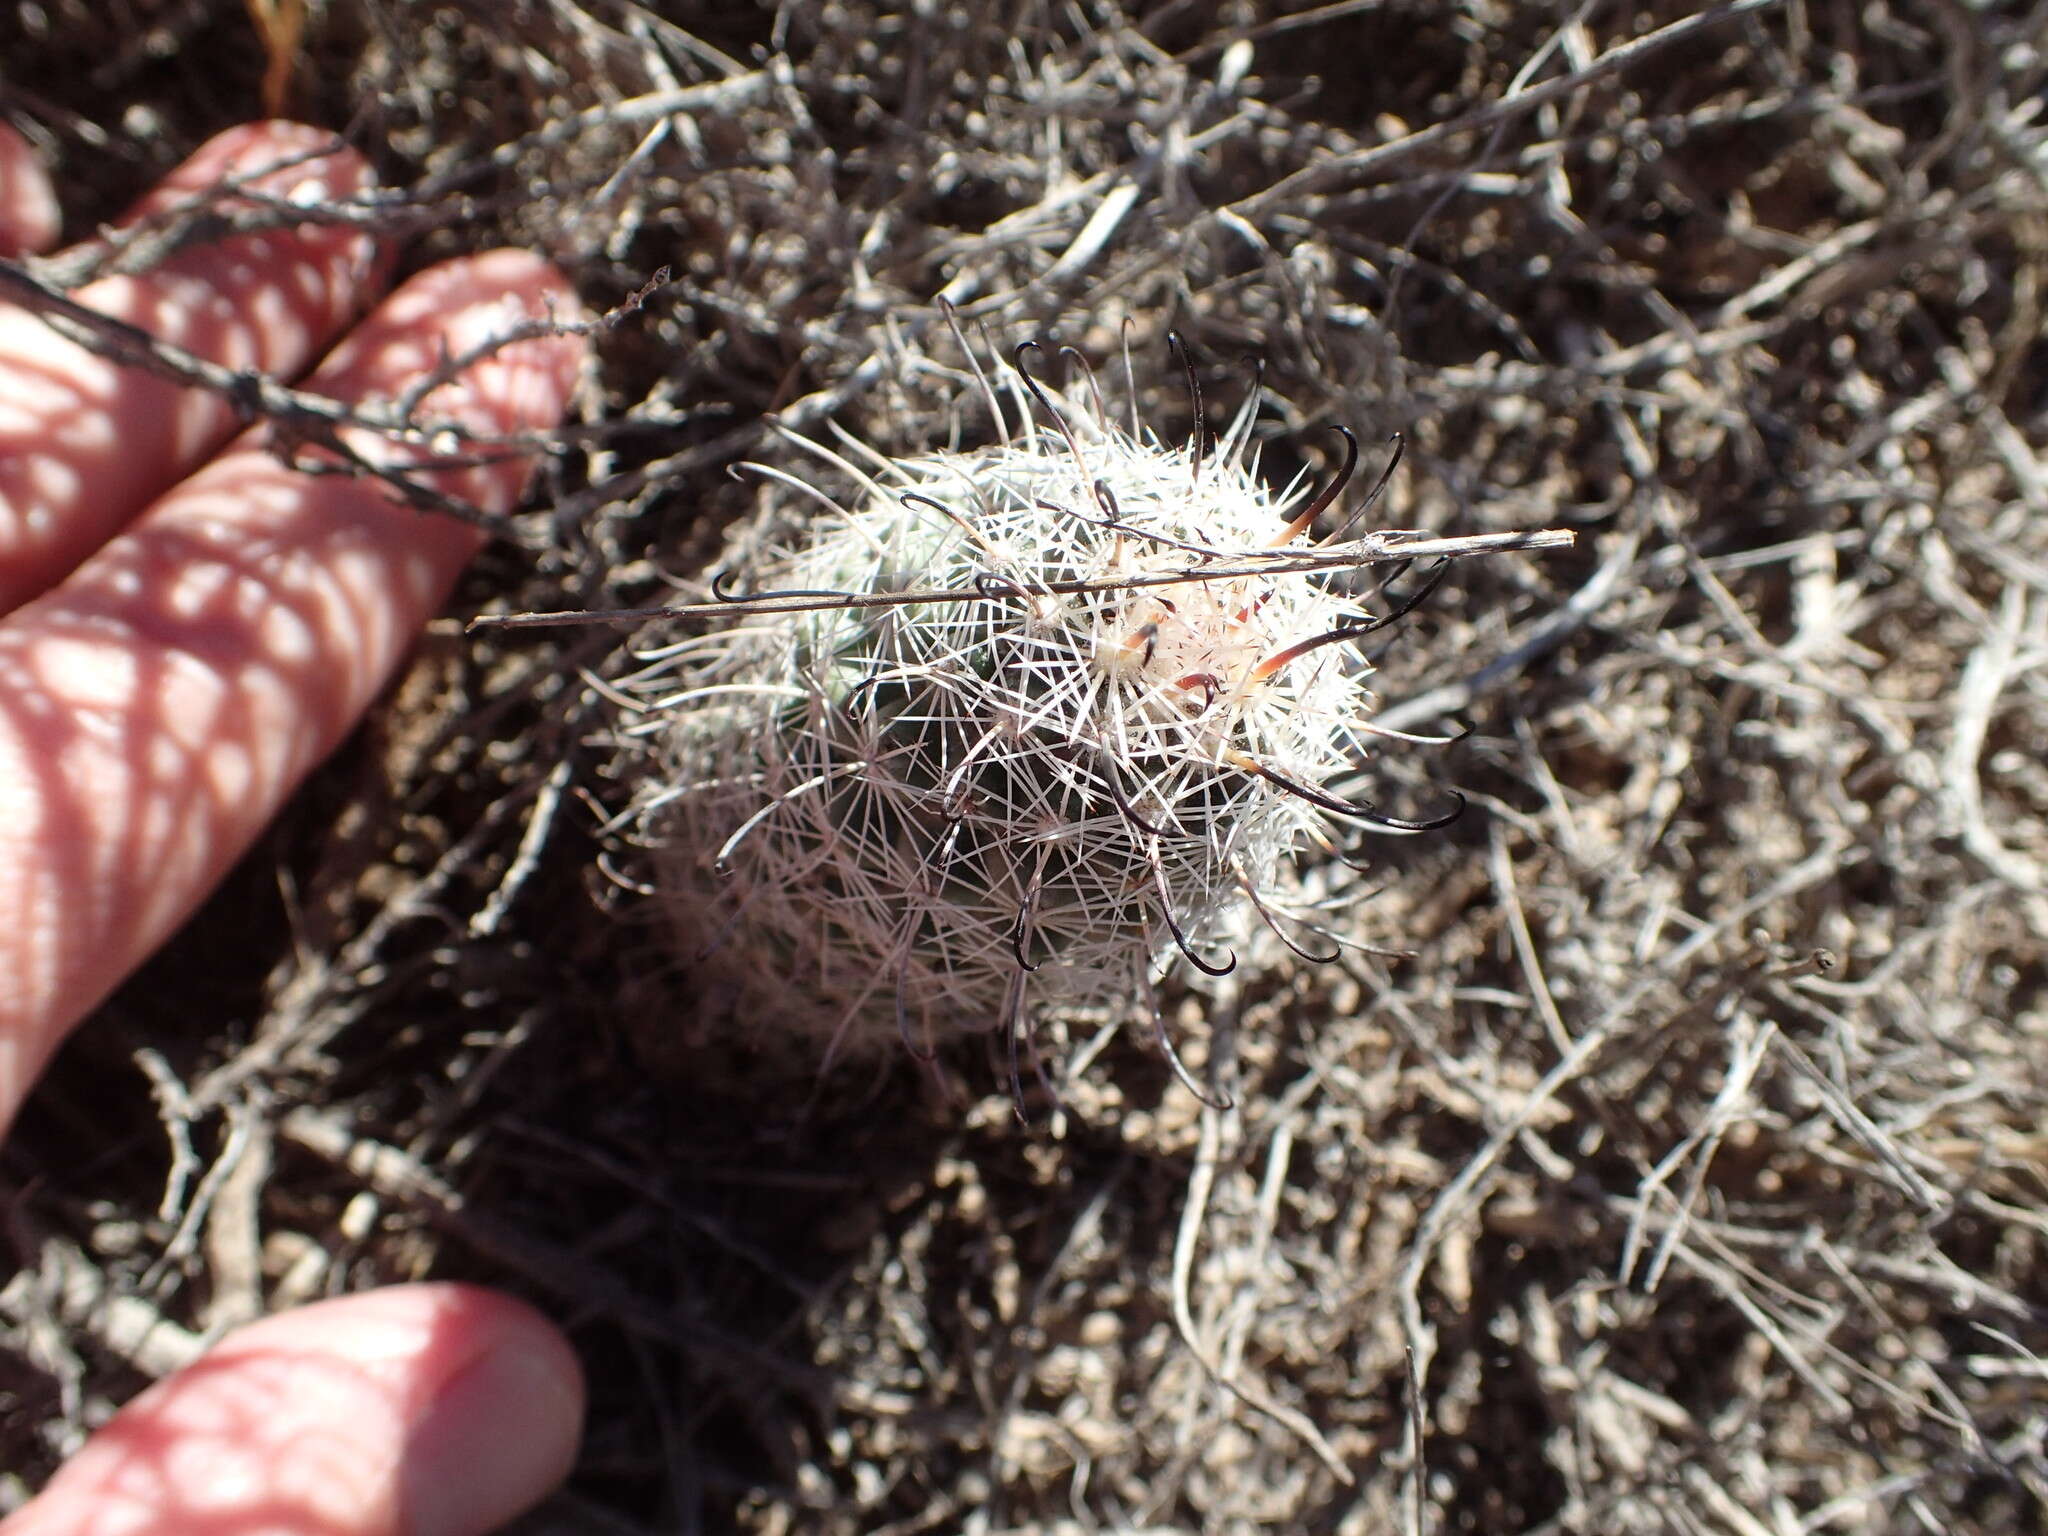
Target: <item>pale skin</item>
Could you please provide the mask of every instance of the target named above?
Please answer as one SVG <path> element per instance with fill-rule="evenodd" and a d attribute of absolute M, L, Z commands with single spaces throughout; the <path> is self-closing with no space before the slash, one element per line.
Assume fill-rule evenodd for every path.
<path fill-rule="evenodd" d="M 10 1121 L 56 1044 L 197 907 L 305 774 L 332 750 L 384 684 L 481 540 L 470 526 L 403 508 L 367 480 L 299 473 L 244 436 L 222 400 L 104 363 L 28 316 L 0 305 L 0 1128 Z M 490 1531 L 543 1496 L 568 1470 L 581 1428 L 583 1379 L 566 1341 L 527 1306 L 469 1286 L 413 1284 L 320 1303 L 249 1325 L 124 1407 L 31 1503 L 0 1524 L 0 1536 L 205 1536 L 256 1531 L 307 1536 L 462 1536 Z M 306 226 L 183 252 L 156 272 L 92 284 L 74 296 L 214 360 L 263 370 L 344 401 L 389 396 L 512 321 L 578 316 L 565 280 L 535 257 L 507 250 L 431 269 L 379 303 L 392 253 L 349 229 Z M 426 411 L 495 433 L 551 427 L 566 406 L 585 343 L 560 334 L 514 344 L 429 398 Z M 265 123 L 221 135 L 151 197 L 177 196 L 330 145 L 328 134 Z M 58 235 L 59 203 L 28 147 L 0 124 L 0 255 L 45 249 Z M 346 151 L 302 159 L 263 184 L 306 201 L 332 200 L 368 183 L 366 165 Z M 509 461 L 433 475 L 439 488 L 490 511 L 514 504 L 532 465 Z"/>

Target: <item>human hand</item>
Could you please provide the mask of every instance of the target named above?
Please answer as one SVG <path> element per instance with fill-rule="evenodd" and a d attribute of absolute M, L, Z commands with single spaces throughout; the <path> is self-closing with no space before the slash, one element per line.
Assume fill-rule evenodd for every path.
<path fill-rule="evenodd" d="M 0 306 L 0 1129 L 8 1123 L 59 1039 L 187 916 L 372 699 L 481 540 L 472 527 L 398 506 L 373 480 L 289 469 L 250 435 L 225 445 L 236 421 L 224 399 L 104 362 L 20 311 Z M 129 1404 L 0 1529 L 4 1536 L 270 1531 L 342 1536 L 452 1536 L 489 1530 L 538 1499 L 567 1472 L 583 1416 L 581 1372 L 562 1337 L 522 1304 L 470 1287 L 416 1284 L 325 1302 L 251 1324 Z M 72 296 L 203 357 L 288 379 L 309 367 L 381 286 L 390 254 L 360 230 L 311 224 L 183 250 L 143 276 L 102 278 Z M 313 372 L 306 388 L 345 402 L 388 398 L 518 321 L 577 315 L 567 283 L 536 257 L 504 250 L 423 272 L 387 299 Z M 422 413 L 493 434 L 547 428 L 559 419 L 584 353 L 579 337 L 554 333 L 497 350 L 427 397 Z M 312 129 L 269 123 L 222 134 L 145 201 L 143 209 L 289 159 L 259 184 L 304 202 L 329 202 L 369 184 L 368 167 Z M 0 126 L 0 256 L 53 241 L 57 206 L 24 144 Z M 487 512 L 511 506 L 531 463 L 505 460 L 421 477 Z"/>

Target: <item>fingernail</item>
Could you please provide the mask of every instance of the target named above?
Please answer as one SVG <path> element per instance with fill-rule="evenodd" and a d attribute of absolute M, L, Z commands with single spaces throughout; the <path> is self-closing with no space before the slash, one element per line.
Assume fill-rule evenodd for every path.
<path fill-rule="evenodd" d="M 504 1343 L 450 1377 L 427 1411 L 409 1445 L 400 1482 L 408 1536 L 484 1536 L 547 1496 L 568 1472 L 580 1438 L 583 1397 L 581 1382 L 563 1347 L 548 1340 Z"/>

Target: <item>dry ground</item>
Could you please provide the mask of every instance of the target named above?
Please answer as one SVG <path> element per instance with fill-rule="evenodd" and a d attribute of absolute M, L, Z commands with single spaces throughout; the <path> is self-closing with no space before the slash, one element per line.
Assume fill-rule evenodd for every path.
<path fill-rule="evenodd" d="M 274 31 L 291 113 L 347 132 L 400 188 L 415 261 L 510 238 L 554 255 L 598 308 L 672 277 L 604 336 L 579 436 L 376 716 L 199 919 L 66 1052 L 9 1144 L 0 1457 L 18 1499 L 99 1416 L 221 1326 L 304 1298 L 427 1274 L 483 1278 L 529 1295 L 572 1331 L 594 1381 L 583 1465 L 527 1531 L 2028 1532 L 2048 1509 L 2048 354 L 2039 338 L 2048 254 L 2048 11 L 1902 0 L 1684 7 L 944 0 L 918 6 L 327 1 L 295 44 Z M 707 1031 L 630 894 L 599 872 L 593 828 L 618 803 L 599 678 L 628 664 L 610 630 L 462 634 L 475 611 L 644 603 L 698 570 L 760 494 L 720 471 L 764 445 L 764 412 L 911 452 L 944 437 L 960 359 L 930 303 L 942 291 L 1008 343 L 1036 336 L 1107 356 L 1129 317 L 1149 419 L 1181 433 L 1188 408 L 1158 338 L 1178 326 L 1227 400 L 1265 360 L 1273 470 L 1326 466 L 1329 422 L 1410 442 L 1384 521 L 1453 532 L 1570 526 L 1575 551 L 1468 564 L 1385 653 L 1385 698 L 1403 720 L 1469 724 L 1459 745 L 1383 766 L 1390 794 L 1460 784 L 1475 812 L 1432 839 L 1376 842 L 1355 935 L 1412 957 L 1264 969 L 1178 1008 L 1186 1050 L 1237 1105 L 1205 1112 L 1134 1037 L 1092 1057 L 1058 1126 L 1019 1127 L 982 1052 L 959 1052 L 942 1091 L 901 1062 L 816 1077 L 772 1038 Z M 260 113 L 270 59 L 239 0 L 0 2 L 0 109 L 47 145 L 87 229 L 215 129 Z"/>

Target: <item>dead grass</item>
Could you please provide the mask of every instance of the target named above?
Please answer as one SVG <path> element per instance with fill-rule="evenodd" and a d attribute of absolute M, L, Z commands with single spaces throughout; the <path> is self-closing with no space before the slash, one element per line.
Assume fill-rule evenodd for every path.
<path fill-rule="evenodd" d="M 1900 3 L 1624 8 L 937 4 L 915 21 L 856 0 L 788 8 L 362 3 L 326 7 L 301 45 L 293 112 L 347 130 L 412 199 L 416 259 L 511 239 L 548 251 L 599 307 L 674 276 L 605 338 L 579 450 L 473 578 L 386 707 L 199 920 L 66 1052 L 5 1153 L 13 1258 L 2 1458 L 30 1486 L 114 1403 L 234 1321 L 313 1296 L 427 1274 L 477 1276 L 530 1294 L 573 1331 L 595 1385 L 584 1465 L 530 1531 L 2024 1532 L 2048 1512 L 2048 471 L 2041 305 L 2048 216 L 2041 14 Z M 1456 781 L 1482 805 L 1445 837 L 1369 845 L 1385 889 L 1355 909 L 1358 935 L 1413 959 L 1253 970 L 1237 990 L 1182 1000 L 1185 1047 L 1238 1106 L 1205 1112 L 1139 1042 L 1111 1041 L 1073 1086 L 1061 1133 L 1017 1127 L 985 1062 L 952 1062 L 967 1108 L 900 1065 L 827 1079 L 710 1023 L 593 859 L 605 711 L 576 670 L 619 668 L 612 633 L 460 634 L 472 612 L 641 603 L 701 566 L 756 495 L 718 472 L 760 446 L 765 411 L 915 452 L 943 431 L 958 361 L 930 303 L 941 292 L 1008 341 L 1040 336 L 1106 357 L 1130 318 L 1152 419 L 1187 420 L 1159 335 L 1177 325 L 1225 399 L 1265 360 L 1276 474 L 1321 458 L 1327 422 L 1410 439 L 1386 521 L 1465 534 L 1563 523 L 1581 534 L 1570 556 L 1468 563 L 1383 659 L 1392 716 L 1474 729 L 1394 785 Z M 103 216 L 210 131 L 256 113 L 265 58 L 239 3 L 0 7 L 0 108 L 43 133 L 85 220 Z"/>

